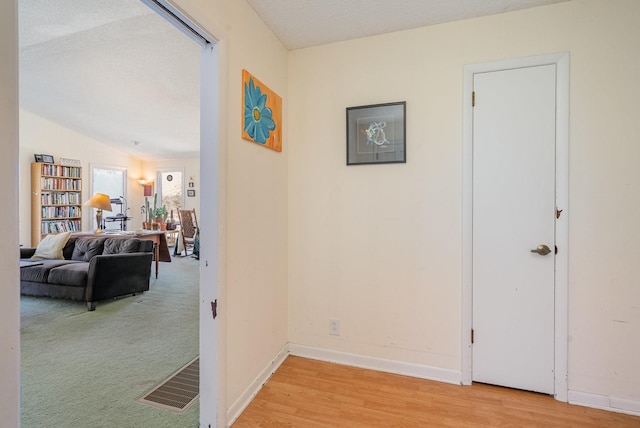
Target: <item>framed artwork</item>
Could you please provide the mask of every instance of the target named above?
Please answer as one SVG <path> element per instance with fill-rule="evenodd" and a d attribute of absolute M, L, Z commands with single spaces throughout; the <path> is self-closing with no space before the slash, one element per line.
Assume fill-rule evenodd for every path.
<path fill-rule="evenodd" d="M 36 162 L 43 162 L 43 158 L 41 154 L 34 154 L 35 163 Z"/>
<path fill-rule="evenodd" d="M 246 140 L 254 142 L 281 153 L 282 149 L 282 99 L 259 80 L 253 76 L 246 70 L 242 70 L 242 83 L 243 87 L 242 96 L 243 115 L 242 128 L 242 138 Z"/>
<path fill-rule="evenodd" d="M 195 190 L 189 189 L 187 191 L 187 196 L 190 197 L 195 197 L 196 193 L 195 194 Z"/>
<path fill-rule="evenodd" d="M 44 155 L 43 153 L 42 158 L 42 162 L 49 163 L 54 163 L 54 157 L 50 155 Z"/>
<path fill-rule="evenodd" d="M 390 103 L 353 107 L 346 108 L 347 136 L 347 165 L 389 163 L 406 163 L 406 121 L 405 117 L 406 109 L 406 101 Z"/>

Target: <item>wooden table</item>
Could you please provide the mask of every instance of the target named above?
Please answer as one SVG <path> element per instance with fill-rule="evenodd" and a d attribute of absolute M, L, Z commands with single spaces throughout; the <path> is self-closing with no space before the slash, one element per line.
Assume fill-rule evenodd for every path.
<path fill-rule="evenodd" d="M 143 233 L 135 235 L 127 235 L 132 237 L 136 237 L 142 240 L 150 240 L 154 242 L 154 247 L 155 269 L 156 279 L 158 276 L 158 261 L 171 262 L 171 257 L 170 252 L 168 246 L 166 235 L 164 231 L 144 231 Z"/>
<path fill-rule="evenodd" d="M 127 238 L 137 238 L 143 240 L 150 240 L 154 242 L 155 275 L 157 279 L 158 275 L 158 271 L 159 261 L 167 262 L 171 262 L 171 257 L 167 242 L 166 236 L 164 231 L 145 231 L 140 234 L 128 233 L 102 233 L 98 234 L 90 232 L 79 232 L 71 234 L 78 237 L 85 236 L 105 237 Z"/>

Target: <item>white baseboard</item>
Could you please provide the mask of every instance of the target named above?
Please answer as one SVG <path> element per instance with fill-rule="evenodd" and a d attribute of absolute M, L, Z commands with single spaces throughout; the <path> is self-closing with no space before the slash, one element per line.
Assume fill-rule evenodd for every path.
<path fill-rule="evenodd" d="M 265 384 L 285 360 L 288 355 L 289 355 L 288 344 L 280 350 L 271 362 L 260 373 L 257 377 L 243 392 L 227 411 L 227 427 L 230 427 L 239 417 L 245 409 L 259 392 Z"/>
<path fill-rule="evenodd" d="M 609 411 L 627 414 L 636 416 L 640 416 L 640 401 L 636 401 L 601 395 L 569 390 L 568 393 L 568 402 L 571 404 L 594 408 Z"/>
<path fill-rule="evenodd" d="M 462 382 L 462 375 L 460 371 L 444 369 L 421 365 L 366 356 L 312 347 L 290 343 L 289 346 L 289 352 L 291 355 L 318 360 L 362 368 L 403 375 L 424 379 L 431 380 L 460 385 Z"/>

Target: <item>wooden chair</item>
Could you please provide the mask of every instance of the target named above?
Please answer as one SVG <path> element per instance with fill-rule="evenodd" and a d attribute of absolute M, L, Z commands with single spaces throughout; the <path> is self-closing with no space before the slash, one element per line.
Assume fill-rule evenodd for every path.
<path fill-rule="evenodd" d="M 182 240 L 183 246 L 185 252 L 185 256 L 188 255 L 188 248 L 191 248 L 193 254 L 193 248 L 198 227 L 197 217 L 196 215 L 195 208 L 191 210 L 178 210 L 181 229 L 180 232 L 180 239 Z"/>

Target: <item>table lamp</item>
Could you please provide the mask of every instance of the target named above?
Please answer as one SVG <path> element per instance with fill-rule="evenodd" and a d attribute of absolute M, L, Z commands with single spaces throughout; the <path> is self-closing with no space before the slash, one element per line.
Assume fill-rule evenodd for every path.
<path fill-rule="evenodd" d="M 112 211 L 110 199 L 108 195 L 101 193 L 96 193 L 94 196 L 84 203 L 85 206 L 91 207 L 97 209 L 96 213 L 96 217 L 97 225 L 96 233 L 101 233 L 102 215 L 102 210 Z"/>

